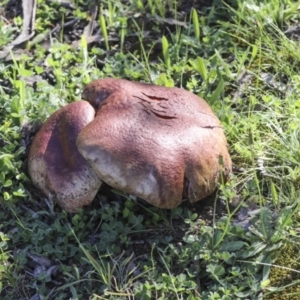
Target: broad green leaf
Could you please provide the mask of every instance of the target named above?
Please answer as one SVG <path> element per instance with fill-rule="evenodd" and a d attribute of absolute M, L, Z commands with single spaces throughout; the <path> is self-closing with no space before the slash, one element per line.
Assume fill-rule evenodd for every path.
<path fill-rule="evenodd" d="M 171 67 L 171 65 L 169 53 L 169 44 L 167 38 L 164 36 L 162 36 L 162 50 L 165 64 L 167 67 L 168 71 L 170 71 Z"/>
<path fill-rule="evenodd" d="M 225 270 L 223 266 L 215 264 L 209 264 L 207 267 L 207 272 L 208 272 L 212 274 L 217 277 L 220 276 L 224 275 L 225 274 Z"/>
<path fill-rule="evenodd" d="M 12 179 L 11 181 L 10 179 L 6 181 L 3 185 L 3 187 L 8 187 L 12 185 Z"/>
<path fill-rule="evenodd" d="M 200 39 L 200 27 L 198 14 L 196 10 L 196 9 L 193 8 L 192 11 L 192 16 L 193 26 L 195 34 L 196 39 L 199 41 Z"/>
<path fill-rule="evenodd" d="M 25 190 L 20 188 L 21 189 L 17 189 L 19 190 L 13 192 L 13 195 L 19 197 L 25 197 L 26 195 Z"/>
<path fill-rule="evenodd" d="M 123 211 L 123 217 L 126 218 L 132 213 L 130 211 L 126 206 Z"/>
<path fill-rule="evenodd" d="M 189 235 L 187 236 L 186 236 L 183 238 L 184 242 L 189 243 L 187 244 L 193 243 L 199 239 L 196 235 Z"/>
<path fill-rule="evenodd" d="M 109 52 L 109 47 L 108 36 L 106 23 L 105 18 L 103 14 L 102 8 L 101 7 L 99 21 L 101 30 L 104 40 L 107 52 L 108 50 Z"/>
<path fill-rule="evenodd" d="M 19 68 L 19 75 L 20 75 L 24 77 L 28 77 L 34 75 L 34 72 L 27 69 Z"/>
<path fill-rule="evenodd" d="M 244 258 L 248 258 L 255 255 L 259 253 L 264 249 L 266 248 L 267 244 L 262 242 L 256 241 L 246 250 L 242 253 L 241 257 Z"/>
<path fill-rule="evenodd" d="M 205 60 L 202 58 L 198 56 L 195 60 L 190 60 L 191 63 L 193 68 L 200 74 L 204 81 L 206 81 L 208 78 L 208 72 L 205 64 Z"/>
<path fill-rule="evenodd" d="M 230 252 L 239 250 L 243 247 L 245 243 L 242 241 L 232 241 L 234 242 L 227 241 L 229 242 L 225 242 L 220 246 L 219 251 L 228 251 Z"/>
<path fill-rule="evenodd" d="M 263 267 L 263 276 L 262 280 L 265 281 L 268 279 L 270 271 L 271 265 L 272 260 L 270 255 L 269 254 L 263 262 L 264 263 L 266 264 Z"/>
<path fill-rule="evenodd" d="M 272 181 L 271 183 L 271 193 L 274 204 L 276 207 L 278 204 L 278 196 L 275 185 Z"/>
<path fill-rule="evenodd" d="M 224 88 L 224 80 L 221 78 L 217 87 L 213 93 L 212 94 L 210 98 L 210 101 L 209 101 L 212 106 L 216 101 L 221 93 L 223 92 Z"/>

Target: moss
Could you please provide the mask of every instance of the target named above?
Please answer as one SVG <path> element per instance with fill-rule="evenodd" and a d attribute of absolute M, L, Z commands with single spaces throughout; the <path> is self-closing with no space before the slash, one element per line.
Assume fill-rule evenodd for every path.
<path fill-rule="evenodd" d="M 281 268 L 275 266 L 271 268 L 269 279 L 270 279 L 270 286 L 275 287 L 283 287 L 287 285 L 291 285 L 294 281 L 300 281 L 300 274 L 293 271 L 294 270 L 298 270 L 300 266 L 299 257 L 299 250 L 297 246 L 290 243 L 280 250 L 279 255 L 275 262 L 275 265 L 284 267 L 286 268 Z M 266 295 L 265 295 L 264 299 L 271 300 L 279 299 L 282 300 L 298 300 L 300 297 L 300 282 L 293 285 L 284 289 L 284 290 Z M 286 269 L 287 268 L 293 269 L 293 270 Z"/>

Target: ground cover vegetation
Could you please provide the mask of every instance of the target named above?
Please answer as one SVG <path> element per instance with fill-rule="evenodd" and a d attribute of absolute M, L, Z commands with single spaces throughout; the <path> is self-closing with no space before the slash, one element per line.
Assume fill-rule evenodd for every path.
<path fill-rule="evenodd" d="M 58 2 L 38 0 L 35 24 L 35 35 L 26 42 L 6 52 L 2 50 L 18 36 L 22 28 L 22 2 L 5 0 L 0 3 L 0 247 L 0 299 L 273 299 L 300 299 L 299 255 L 300 121 L 300 38 L 299 15 L 300 1 L 278 0 L 195 1 L 157 0 L 146 1 L 106 0 L 98 3 L 79 0 Z M 32 186 L 27 174 L 26 159 L 30 142 L 39 125 L 52 113 L 63 105 L 79 99 L 83 87 L 92 80 L 103 77 L 117 77 L 169 86 L 182 87 L 197 94 L 207 100 L 223 124 L 234 166 L 231 180 L 226 184 L 221 184 L 217 193 L 208 199 L 192 205 L 185 203 L 173 210 L 162 210 L 106 186 L 101 189 L 91 206 L 70 214 L 59 208 Z"/>

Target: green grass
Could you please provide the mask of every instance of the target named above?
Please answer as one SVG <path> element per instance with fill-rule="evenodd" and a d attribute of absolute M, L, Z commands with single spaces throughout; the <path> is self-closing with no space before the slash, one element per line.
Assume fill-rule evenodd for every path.
<path fill-rule="evenodd" d="M 300 1 L 277 0 L 211 1 L 210 7 L 203 5 L 188 9 L 184 1 L 102 1 L 96 31 L 104 38 L 92 44 L 80 34 L 89 21 L 88 8 L 84 1 L 74 1 L 74 8 L 62 7 L 58 3 L 39 0 L 36 21 L 36 35 L 40 37 L 50 32 L 58 22 L 62 28 L 41 41 L 34 39 L 22 47 L 27 51 L 13 49 L 8 59 L 0 60 L 0 299 L 255 299 L 299 299 L 300 293 L 298 256 L 299 251 L 300 147 L 300 73 L 299 30 L 291 34 L 283 33 L 299 23 L 298 9 Z M 234 166 L 233 178 L 206 201 L 191 205 L 186 203 L 171 211 L 159 209 L 106 188 L 100 191 L 92 205 L 74 214 L 69 214 L 55 206 L 32 186 L 26 170 L 28 146 L 38 124 L 61 106 L 80 98 L 83 87 L 92 80 L 103 77 L 117 77 L 169 86 L 182 87 L 195 93 L 207 100 L 223 124 Z M 22 20 L 20 16 L 8 15 L 0 19 L 0 47 L 4 47 L 16 37 L 21 30 Z M 62 25 L 75 18 L 80 20 L 71 27 Z M 0 15 L 8 1 L 0 2 Z M 71 45 L 71 32 L 78 46 Z"/>

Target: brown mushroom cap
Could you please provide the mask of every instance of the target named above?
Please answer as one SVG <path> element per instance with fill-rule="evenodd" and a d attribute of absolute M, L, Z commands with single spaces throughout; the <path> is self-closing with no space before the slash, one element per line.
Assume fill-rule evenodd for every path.
<path fill-rule="evenodd" d="M 93 107 L 86 101 L 79 101 L 67 105 L 54 113 L 44 124 L 35 137 L 30 148 L 28 168 L 29 168 L 29 174 L 34 184 L 47 196 L 53 196 L 60 206 L 70 212 L 74 212 L 80 207 L 91 203 L 102 183 L 93 169 L 77 150 L 76 145 L 76 140 L 79 133 L 84 127 L 94 119 L 95 111 Z"/>
<path fill-rule="evenodd" d="M 198 201 L 212 193 L 223 176 L 225 181 L 231 171 L 231 161 L 227 148 L 227 142 L 220 123 L 207 103 L 192 93 L 178 88 L 169 88 L 117 79 L 101 79 L 93 82 L 84 89 L 83 98 L 91 103 L 96 110 L 96 118 L 82 130 L 77 139 L 77 146 L 79 151 L 90 163 L 101 179 L 111 186 L 141 198 L 156 206 L 164 208 L 172 208 L 177 206 L 183 198 L 187 198 L 192 202 Z"/>

